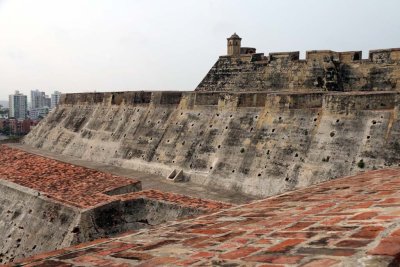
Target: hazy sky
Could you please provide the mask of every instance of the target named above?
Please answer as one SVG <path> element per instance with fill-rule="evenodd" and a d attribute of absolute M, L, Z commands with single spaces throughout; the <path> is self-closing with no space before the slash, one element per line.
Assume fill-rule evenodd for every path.
<path fill-rule="evenodd" d="M 0 100 L 4 100 L 16 89 L 28 94 L 31 89 L 39 89 L 49 93 L 55 90 L 65 92 L 139 90 L 193 90 L 216 60 L 218 56 L 226 53 L 226 38 L 236 31 L 243 39 L 241 45 L 257 47 L 258 52 L 302 51 L 318 49 L 344 50 L 363 50 L 365 58 L 369 49 L 400 47 L 400 0 L 206 0 L 0 0 Z"/>

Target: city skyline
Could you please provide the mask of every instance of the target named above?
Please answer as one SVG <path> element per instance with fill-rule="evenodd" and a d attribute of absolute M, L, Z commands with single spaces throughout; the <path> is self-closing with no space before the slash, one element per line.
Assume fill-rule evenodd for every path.
<path fill-rule="evenodd" d="M 315 0 L 307 0 L 300 2 L 294 0 L 274 1 L 210 1 L 163 1 L 159 0 L 147 1 L 76 1 L 22 0 L 16 1 L 0 0 L 0 32 L 2 39 L 0 46 L 0 71 L 2 75 L 0 82 L 0 100 L 5 100 L 16 90 L 29 94 L 30 90 L 38 89 L 49 93 L 55 90 L 65 92 L 90 92 L 138 90 L 193 90 L 205 75 L 210 64 L 226 53 L 226 38 L 236 31 L 243 39 L 243 46 L 256 47 L 258 52 L 301 51 L 301 59 L 307 50 L 328 49 L 339 51 L 363 50 L 363 58 L 368 57 L 367 50 L 400 47 L 400 21 L 397 14 L 400 3 L 394 0 L 381 1 L 373 0 L 336 1 L 327 8 L 327 3 Z"/>

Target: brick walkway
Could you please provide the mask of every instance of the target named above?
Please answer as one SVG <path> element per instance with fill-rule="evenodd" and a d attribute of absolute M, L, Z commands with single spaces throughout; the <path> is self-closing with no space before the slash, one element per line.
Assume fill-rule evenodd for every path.
<path fill-rule="evenodd" d="M 391 263 L 395 267 L 400 256 L 400 169 L 389 169 L 369 172 L 328 182 L 308 188 L 224 210 L 213 214 L 200 217 L 134 233 L 129 233 L 119 237 L 99 240 L 67 249 L 40 255 L 23 261 L 30 266 L 189 266 L 267 266 L 271 267 L 286 266 L 362 266 L 386 266 Z"/>
<path fill-rule="evenodd" d="M 65 204 L 79 208 L 86 209 L 116 201 L 127 201 L 140 198 L 145 198 L 177 204 L 181 206 L 197 208 L 208 212 L 230 207 L 234 205 L 221 202 L 190 197 L 178 194 L 166 193 L 155 190 L 137 191 L 141 189 L 140 181 L 95 170 L 66 163 L 40 156 L 31 154 L 15 148 L 11 148 L 5 145 L 0 145 L 0 179 L 9 181 L 38 191 L 50 198 Z M 124 194 L 112 195 L 107 194 L 107 192 L 117 190 L 124 187 L 131 187 L 132 192 Z"/>

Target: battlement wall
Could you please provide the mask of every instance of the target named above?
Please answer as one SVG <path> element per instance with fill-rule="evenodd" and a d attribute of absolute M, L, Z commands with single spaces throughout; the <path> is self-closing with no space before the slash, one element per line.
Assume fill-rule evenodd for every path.
<path fill-rule="evenodd" d="M 105 93 L 89 93 L 67 94 L 62 96 L 61 101 L 61 105 L 94 105 L 92 104 L 135 106 L 151 105 L 154 107 L 167 105 L 178 106 L 185 109 L 193 109 L 197 107 L 208 106 L 223 109 L 228 106 L 235 109 L 246 108 L 262 108 L 266 107 L 272 109 L 296 109 L 321 108 L 332 111 L 367 110 L 394 109 L 398 93 L 396 91 L 370 92 L 356 92 L 332 93 L 324 91 L 316 92 L 233 92 L 206 92 L 158 91 L 156 92 L 127 92 Z"/>
<path fill-rule="evenodd" d="M 299 59 L 299 52 L 290 52 L 270 53 L 268 57 L 261 54 L 234 56 L 221 56 L 198 86 L 195 91 L 288 91 L 301 90 L 314 91 L 318 90 L 335 91 L 391 91 L 400 89 L 400 49 L 373 50 L 369 52 L 369 59 L 362 59 L 362 51 L 353 51 L 337 52 L 329 50 L 319 50 L 307 51 L 305 60 Z"/>
<path fill-rule="evenodd" d="M 192 182 L 215 188 L 220 188 L 258 196 L 272 195 L 327 179 L 344 176 L 361 170 L 357 164 L 362 159 L 366 169 L 380 168 L 400 164 L 399 151 L 400 123 L 398 119 L 399 95 L 398 91 L 337 92 L 297 90 L 298 92 L 279 91 L 271 92 L 220 92 L 130 92 L 66 95 L 64 99 L 80 99 L 88 102 L 63 102 L 24 138 L 24 142 L 34 147 L 87 160 L 110 164 L 166 176 L 174 169 L 183 170 L 184 176 Z M 100 104 L 93 99 L 104 99 Z"/>

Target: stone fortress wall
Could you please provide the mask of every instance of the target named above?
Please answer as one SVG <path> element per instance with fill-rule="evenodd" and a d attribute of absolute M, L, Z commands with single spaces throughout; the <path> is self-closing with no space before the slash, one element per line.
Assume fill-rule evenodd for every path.
<path fill-rule="evenodd" d="M 306 60 L 300 60 L 300 52 L 269 53 L 268 57 L 261 53 L 256 53 L 255 49 L 240 47 L 240 37 L 234 34 L 228 40 L 228 55 L 220 57 L 199 85 L 195 91 L 271 91 L 280 90 L 303 91 L 327 90 L 332 91 L 367 91 L 398 90 L 400 86 L 400 49 L 373 50 L 369 52 L 369 59 L 362 59 L 362 51 L 336 52 L 328 50 L 312 51 L 306 51 Z M 237 44 L 237 48 L 232 48 L 233 44 Z"/>
<path fill-rule="evenodd" d="M 174 169 L 182 170 L 186 179 L 194 183 L 241 192 L 257 196 L 267 196 L 367 169 L 381 168 L 399 164 L 400 146 L 400 123 L 398 119 L 399 97 L 397 91 L 365 92 L 332 92 L 320 90 L 316 92 L 136 92 L 68 94 L 62 97 L 61 105 L 50 114 L 25 138 L 24 142 L 35 147 L 79 158 L 135 169 L 166 176 Z"/>

